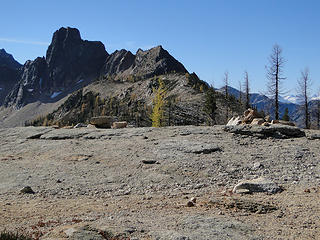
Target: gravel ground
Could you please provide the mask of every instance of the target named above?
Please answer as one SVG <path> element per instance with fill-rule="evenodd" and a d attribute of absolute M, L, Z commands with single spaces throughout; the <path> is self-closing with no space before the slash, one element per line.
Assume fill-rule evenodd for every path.
<path fill-rule="evenodd" d="M 307 137 L 282 139 L 270 137 L 264 138 L 225 132 L 223 126 L 205 127 L 187 126 L 183 127 L 107 129 L 80 128 L 76 129 L 55 129 L 48 127 L 27 127 L 0 129 L 1 142 L 0 153 L 0 230 L 4 229 L 27 232 L 41 239 L 106 239 L 109 232 L 121 239 L 319 239 L 320 233 L 320 139 L 310 140 L 310 136 L 317 136 L 317 131 L 307 131 Z M 276 194 L 256 193 L 249 195 L 233 194 L 231 190 L 240 180 L 257 178 L 265 177 L 282 186 L 284 191 Z M 35 194 L 24 194 L 19 191 L 29 185 Z M 195 206 L 187 208 L 187 202 L 193 197 L 197 198 Z"/>

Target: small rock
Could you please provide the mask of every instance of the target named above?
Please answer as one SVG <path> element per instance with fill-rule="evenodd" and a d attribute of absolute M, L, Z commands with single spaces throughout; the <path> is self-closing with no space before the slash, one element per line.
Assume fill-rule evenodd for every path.
<path fill-rule="evenodd" d="M 272 194 L 274 194 L 282 191 L 282 188 L 270 180 L 269 180 L 262 177 L 256 179 L 250 180 L 245 180 L 240 182 L 234 187 L 233 192 L 234 193 L 243 193 L 243 189 L 247 190 L 249 192 L 247 193 L 260 192 L 266 192 Z"/>
<path fill-rule="evenodd" d="M 190 201 L 187 202 L 187 207 L 191 207 L 195 206 L 194 202 Z"/>
<path fill-rule="evenodd" d="M 312 134 L 309 136 L 307 137 L 311 140 L 320 139 L 320 134 L 319 133 L 316 133 Z"/>
<path fill-rule="evenodd" d="M 295 126 L 295 124 L 293 122 L 281 120 L 273 120 L 272 119 L 271 124 L 277 124 L 291 126 Z"/>
<path fill-rule="evenodd" d="M 261 125 L 265 122 L 263 118 L 254 118 L 251 123 L 251 125 Z"/>
<path fill-rule="evenodd" d="M 239 194 L 250 194 L 251 193 L 250 190 L 246 189 L 238 189 L 236 193 Z"/>
<path fill-rule="evenodd" d="M 137 231 L 137 229 L 133 227 L 131 227 L 127 229 L 124 231 L 128 233 L 131 234 Z"/>
<path fill-rule="evenodd" d="M 284 212 L 282 211 L 280 211 L 278 215 L 275 217 L 280 218 L 282 218 L 284 216 Z"/>
<path fill-rule="evenodd" d="M 271 117 L 272 116 L 268 115 L 264 117 L 265 121 L 270 123 L 271 121 Z"/>
<path fill-rule="evenodd" d="M 35 193 L 31 187 L 29 186 L 27 186 L 23 188 L 20 190 L 21 193 L 26 194 L 34 194 Z"/>
<path fill-rule="evenodd" d="M 79 123 L 77 124 L 72 128 L 78 128 L 87 127 L 87 125 L 83 123 Z"/>
<path fill-rule="evenodd" d="M 260 114 L 257 111 L 257 110 L 249 108 L 249 109 L 244 112 L 244 117 L 243 122 L 247 123 L 251 123 L 254 119 L 259 118 L 261 118 Z"/>
<path fill-rule="evenodd" d="M 128 124 L 127 123 L 126 121 L 121 121 L 123 122 L 114 122 L 112 123 L 112 127 L 113 129 L 126 128 Z"/>
<path fill-rule="evenodd" d="M 152 160 L 142 160 L 141 162 L 145 164 L 154 164 L 158 161 Z"/>
<path fill-rule="evenodd" d="M 254 162 L 253 169 L 255 170 L 261 168 L 263 168 L 263 166 L 260 162 L 256 162 L 255 164 Z"/>
<path fill-rule="evenodd" d="M 196 203 L 197 200 L 196 197 L 192 197 L 190 200 L 191 202 Z"/>
<path fill-rule="evenodd" d="M 228 122 L 226 125 L 227 126 L 236 126 L 241 124 L 242 122 L 242 121 L 241 117 L 232 117 Z"/>

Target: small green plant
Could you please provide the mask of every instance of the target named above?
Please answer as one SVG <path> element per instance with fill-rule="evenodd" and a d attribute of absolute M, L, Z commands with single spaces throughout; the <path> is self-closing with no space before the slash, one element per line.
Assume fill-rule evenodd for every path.
<path fill-rule="evenodd" d="M 15 232 L 17 233 L 10 232 L 5 230 L 0 233 L 0 240 L 31 240 L 33 239 L 29 237 L 22 234 Z"/>

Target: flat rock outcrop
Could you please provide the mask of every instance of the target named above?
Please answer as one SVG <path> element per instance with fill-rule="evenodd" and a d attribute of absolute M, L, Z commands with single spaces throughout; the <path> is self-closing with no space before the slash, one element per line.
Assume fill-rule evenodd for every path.
<path fill-rule="evenodd" d="M 262 192 L 266 192 L 272 194 L 274 194 L 282 191 L 282 188 L 270 180 L 262 177 L 258 178 L 250 180 L 245 180 L 238 183 L 233 189 L 233 193 L 249 193 Z"/>
<path fill-rule="evenodd" d="M 159 239 L 287 239 L 313 239 L 320 234 L 319 201 L 320 185 L 319 140 L 310 140 L 306 137 L 286 139 L 270 138 L 259 139 L 250 135 L 235 134 L 223 131 L 224 126 L 203 127 L 185 126 L 181 127 L 105 129 L 92 128 L 58 129 L 51 127 L 28 127 L 0 129 L 1 144 L 0 149 L 0 231 L 5 229 L 14 231 L 21 229 L 41 239 L 98 239 L 102 238 Z M 256 179 L 239 184 L 236 191 L 243 189 L 258 193 L 250 194 L 235 194 L 232 190 L 242 179 Z M 26 185 L 32 189 L 33 194 L 19 193 Z M 308 130 L 310 136 L 318 131 Z M 187 202 L 192 202 L 192 207 L 188 207 Z"/>

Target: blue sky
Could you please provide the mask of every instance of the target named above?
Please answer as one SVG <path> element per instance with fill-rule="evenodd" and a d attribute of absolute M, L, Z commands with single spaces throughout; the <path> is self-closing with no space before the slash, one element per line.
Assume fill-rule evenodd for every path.
<path fill-rule="evenodd" d="M 229 71 L 230 85 L 238 88 L 239 82 L 243 80 L 243 71 L 248 70 L 252 91 L 261 92 L 266 90 L 266 74 L 265 67 L 273 45 L 277 42 L 283 49 L 283 56 L 287 60 L 284 70 L 286 79 L 283 84 L 285 90 L 294 93 L 301 70 L 308 66 L 313 82 L 313 93 L 320 88 L 320 0 L 197 0 L 163 0 L 159 1 L 145 0 L 124 0 L 120 1 L 108 0 L 77 1 L 73 0 L 63 1 L 49 1 L 1 0 L 0 31 L 0 48 L 4 48 L 22 63 L 29 59 L 33 59 L 39 56 L 44 56 L 52 37 L 53 32 L 63 26 L 69 26 L 79 28 L 83 39 L 102 41 L 110 54 L 117 49 L 125 48 L 135 53 L 138 48 L 146 49 L 160 44 L 176 58 L 185 65 L 189 72 L 196 72 L 200 78 L 217 87 L 221 87 L 223 83 L 222 79 L 225 71 Z"/>

